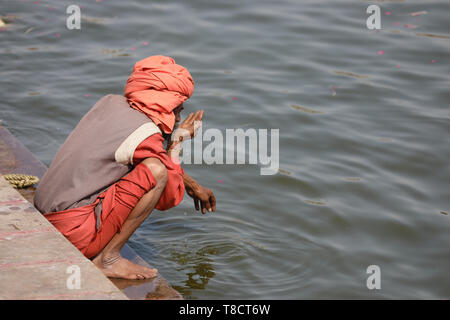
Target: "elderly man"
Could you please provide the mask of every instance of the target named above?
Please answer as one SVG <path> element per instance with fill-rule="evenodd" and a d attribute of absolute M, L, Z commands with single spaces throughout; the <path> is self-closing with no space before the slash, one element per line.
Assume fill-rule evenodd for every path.
<path fill-rule="evenodd" d="M 167 143 L 167 150 L 163 148 L 164 137 L 170 137 L 179 122 L 183 104 L 193 93 L 194 82 L 189 72 L 168 56 L 152 56 L 136 63 L 132 74 L 127 82 L 124 95 L 108 95 L 100 99 L 81 120 L 60 148 L 36 190 L 34 201 L 35 206 L 51 223 L 107 276 L 128 279 L 144 279 L 156 276 L 158 270 L 137 265 L 121 257 L 120 250 L 132 234 L 154 209 L 167 210 L 178 205 L 184 196 L 184 189 L 194 200 L 195 208 L 203 213 L 216 210 L 215 196 L 211 190 L 203 187 L 185 173 L 180 165 L 179 156 L 182 141 L 194 137 L 203 116 L 203 110 L 191 113 L 179 127 L 177 138 Z"/>

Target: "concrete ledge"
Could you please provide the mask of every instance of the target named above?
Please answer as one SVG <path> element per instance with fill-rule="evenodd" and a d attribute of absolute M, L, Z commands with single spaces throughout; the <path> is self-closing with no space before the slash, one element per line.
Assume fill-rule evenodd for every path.
<path fill-rule="evenodd" d="M 21 195 L 9 185 L 9 183 L 0 175 L 0 299 L 128 299 L 91 261 L 86 258 L 63 236 Z M 80 289 L 69 289 L 66 282 L 72 273 L 67 273 L 67 268 L 73 265 L 80 267 Z"/>

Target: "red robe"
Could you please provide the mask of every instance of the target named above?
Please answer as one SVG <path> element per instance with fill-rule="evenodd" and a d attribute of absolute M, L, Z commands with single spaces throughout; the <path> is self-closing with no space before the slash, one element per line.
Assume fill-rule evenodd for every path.
<path fill-rule="evenodd" d="M 44 214 L 46 218 L 73 244 L 88 258 L 95 256 L 106 246 L 114 235 L 120 231 L 124 222 L 141 197 L 156 185 L 156 181 L 148 167 L 140 162 L 145 159 L 151 157 L 159 159 L 167 168 L 168 180 L 165 188 L 156 206 L 157 210 L 167 210 L 178 205 L 184 197 L 183 169 L 172 161 L 163 147 L 164 140 L 161 134 L 154 134 L 142 142 L 136 149 L 133 156 L 133 170 L 98 196 L 94 203 L 78 208 Z M 96 219 L 94 210 L 99 200 L 103 199 L 102 204 L 101 223 L 100 228 L 96 231 Z"/>

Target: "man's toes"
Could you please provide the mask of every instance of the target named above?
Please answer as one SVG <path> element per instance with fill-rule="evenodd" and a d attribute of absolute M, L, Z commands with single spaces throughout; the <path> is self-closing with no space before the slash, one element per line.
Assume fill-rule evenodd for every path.
<path fill-rule="evenodd" d="M 147 268 L 149 269 L 145 270 L 145 277 L 147 278 L 151 278 L 156 276 L 157 274 L 157 269 L 153 269 Z"/>

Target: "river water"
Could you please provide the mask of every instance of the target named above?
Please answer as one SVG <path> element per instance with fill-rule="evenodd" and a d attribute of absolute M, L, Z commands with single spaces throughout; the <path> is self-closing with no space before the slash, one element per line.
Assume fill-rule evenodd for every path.
<path fill-rule="evenodd" d="M 186 172 L 214 191 L 217 199 L 217 212 L 200 215 L 187 195 L 179 206 L 167 212 L 154 212 L 131 238 L 130 245 L 188 299 L 379 299 L 450 299 L 450 167 L 450 112 L 450 5 L 449 1 L 360 1 L 228 0 L 152 1 L 138 0 L 46 1 L 0 0 L 0 14 L 8 24 L 0 32 L 0 118 L 5 126 L 48 166 L 59 147 L 81 118 L 99 98 L 110 93 L 120 94 L 135 62 L 150 55 L 167 54 L 190 70 L 196 83 L 195 93 L 185 105 L 185 113 L 201 108 L 205 110 L 203 129 L 279 129 L 279 172 L 274 175 L 260 175 L 261 165 L 184 165 Z M 71 4 L 81 5 L 81 30 L 66 29 L 66 8 Z M 381 31 L 366 28 L 367 8 L 371 3 L 381 7 Z M 381 289 L 368 290 L 368 269 L 372 264 L 380 268 Z"/>

